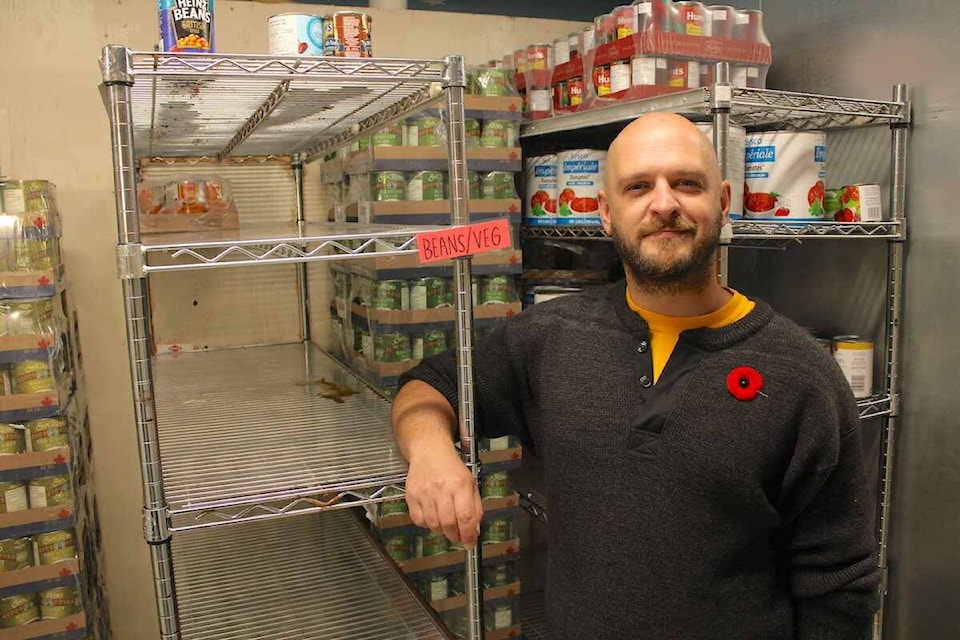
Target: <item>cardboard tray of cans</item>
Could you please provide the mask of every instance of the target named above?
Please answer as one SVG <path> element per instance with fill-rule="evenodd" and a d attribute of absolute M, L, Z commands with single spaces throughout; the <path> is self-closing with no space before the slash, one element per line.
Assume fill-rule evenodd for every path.
<path fill-rule="evenodd" d="M 48 359 L 51 351 L 59 349 L 67 342 L 65 331 L 67 322 L 58 296 L 46 298 L 15 300 L 0 300 L 0 364 L 8 364 L 19 361 Z"/>
<path fill-rule="evenodd" d="M 400 569 L 407 574 L 411 574 L 454 566 L 461 565 L 465 562 L 466 556 L 465 551 L 455 550 L 432 556 L 412 559 L 396 562 Z M 501 561 L 515 558 L 520 552 L 520 541 L 518 537 L 504 542 L 482 544 L 482 552 L 484 563 L 495 561 Z"/>
<path fill-rule="evenodd" d="M 49 358 L 36 360 L 19 361 L 9 365 L 0 365 L 0 382 L 3 386 L 3 393 L 0 397 L 0 423 L 9 423 L 51 417 L 62 413 L 70 399 L 74 381 L 72 372 L 66 370 L 63 360 L 63 351 L 48 351 Z"/>
<path fill-rule="evenodd" d="M 519 508 L 519 495 L 515 491 L 513 494 L 503 498 L 495 497 L 483 499 L 484 517 L 490 516 L 495 517 L 500 512 L 513 510 Z M 374 526 L 381 531 L 389 529 L 404 528 L 414 526 L 408 513 L 398 513 L 389 513 L 379 517 L 374 521 Z"/>
<path fill-rule="evenodd" d="M 360 275 L 376 280 L 412 280 L 429 277 L 452 277 L 452 261 L 442 261 L 429 266 L 419 267 L 417 254 L 396 256 L 372 256 L 368 258 L 358 258 L 342 264 L 334 263 L 334 270 Z M 518 274 L 522 272 L 522 252 L 514 249 L 505 249 L 477 254 L 471 258 L 471 270 L 473 275 L 506 274 Z"/>
<path fill-rule="evenodd" d="M 433 309 L 409 310 L 398 310 L 370 309 L 354 302 L 352 309 L 354 314 L 370 323 L 374 323 L 378 325 L 400 325 L 446 323 L 452 323 L 455 318 L 455 310 L 452 306 Z M 513 317 L 521 312 L 521 302 L 481 305 L 474 306 L 474 318 L 480 320 L 506 318 Z"/>
<path fill-rule="evenodd" d="M 83 612 L 62 618 L 35 621 L 24 625 L 4 629 L 0 629 L 0 640 L 80 640 L 86 636 L 86 616 Z"/>
<path fill-rule="evenodd" d="M 519 580 L 509 584 L 487 588 L 483 590 L 483 600 L 485 604 L 498 600 L 510 599 L 519 597 L 521 590 L 521 584 Z M 432 601 L 429 603 L 434 610 L 440 613 L 457 610 L 467 607 L 467 594 L 463 594 L 445 599 Z M 486 637 L 490 637 L 491 631 L 486 631 Z"/>
<path fill-rule="evenodd" d="M 239 218 L 229 181 L 213 175 L 190 175 L 162 181 L 146 180 L 137 185 L 140 226 L 143 233 L 161 233 L 215 230 L 235 230 L 240 228 Z"/>
<path fill-rule="evenodd" d="M 384 201 L 364 203 L 353 203 L 344 208 L 345 221 L 384 224 L 413 225 L 449 225 L 451 221 L 451 202 L 447 199 L 442 200 L 405 201 Z M 520 198 L 472 199 L 468 202 L 469 222 L 476 222 L 503 217 L 507 217 L 511 224 L 520 224 Z M 336 221 L 336 212 L 332 208 L 328 215 L 328 220 L 332 222 Z"/>
<path fill-rule="evenodd" d="M 522 99 L 518 96 L 491 96 L 467 94 L 464 102 L 465 112 L 465 117 L 483 120 L 487 119 L 520 120 L 522 116 Z"/>
<path fill-rule="evenodd" d="M 61 228 L 56 195 L 56 188 L 53 183 L 43 180 L 7 180 L 0 182 L 0 236 L 8 240 L 25 239 L 55 238 L 60 237 Z"/>
<path fill-rule="evenodd" d="M 344 172 L 350 174 L 364 174 L 377 171 L 446 171 L 449 167 L 446 146 L 429 147 L 425 146 L 371 146 L 366 149 L 350 153 L 343 160 Z M 475 171 L 507 171 L 514 172 L 522 170 L 522 153 L 519 147 L 490 148 L 480 147 L 467 147 L 468 169 Z"/>
<path fill-rule="evenodd" d="M 522 635 L 522 627 L 519 623 L 502 629 L 488 630 L 484 633 L 485 640 L 505 640 L 518 637 Z"/>
<path fill-rule="evenodd" d="M 35 592 L 52 588 L 60 585 L 69 586 L 74 583 L 80 571 L 79 561 L 76 557 L 51 564 L 30 567 L 9 571 L 0 571 L 0 599 L 19 593 Z"/>

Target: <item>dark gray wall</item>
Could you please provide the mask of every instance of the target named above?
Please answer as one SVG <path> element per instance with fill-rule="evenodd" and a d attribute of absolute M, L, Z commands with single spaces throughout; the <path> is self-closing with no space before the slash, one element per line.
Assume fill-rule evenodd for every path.
<path fill-rule="evenodd" d="M 957 278 L 960 249 L 958 152 L 960 141 L 960 45 L 955 34 L 960 26 L 960 4 L 943 0 L 805 0 L 769 0 L 763 3 L 767 31 L 774 48 L 774 64 L 768 84 L 773 88 L 887 99 L 895 82 L 911 84 L 915 122 L 909 147 L 907 209 L 909 236 L 907 260 L 902 369 L 902 412 L 897 434 L 890 589 L 885 637 L 897 640 L 932 640 L 960 638 L 960 544 L 960 394 L 955 389 L 960 360 L 960 307 Z M 807 289 L 816 300 L 783 296 L 784 311 L 804 319 L 817 302 L 831 311 L 825 323 L 832 328 L 880 332 L 883 283 L 876 278 L 876 266 L 883 267 L 883 251 L 846 242 L 843 246 L 807 246 L 778 255 L 763 253 L 743 259 L 743 249 L 735 254 L 745 265 L 753 262 L 761 288 L 764 280 L 757 272 L 776 264 L 774 275 L 781 283 L 784 275 L 802 282 L 817 278 L 821 285 Z M 873 170 L 884 166 L 886 149 L 877 150 L 888 134 L 879 131 L 830 142 L 832 171 L 854 172 L 858 156 Z M 868 427 L 864 434 L 871 456 L 877 452 L 876 434 Z"/>

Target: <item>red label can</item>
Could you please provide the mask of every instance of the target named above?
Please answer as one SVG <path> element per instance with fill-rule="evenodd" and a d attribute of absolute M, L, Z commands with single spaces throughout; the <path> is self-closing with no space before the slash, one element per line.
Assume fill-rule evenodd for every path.
<path fill-rule="evenodd" d="M 517 74 L 522 74 L 526 72 L 527 68 L 527 53 L 525 48 L 515 49 L 513 56 L 514 68 Z"/>
<path fill-rule="evenodd" d="M 638 12 L 638 29 L 642 31 L 650 30 L 651 31 L 664 32 L 672 30 L 672 15 L 674 11 L 671 0 L 654 0 L 643 2 L 638 0 L 634 5 Z"/>
<path fill-rule="evenodd" d="M 581 105 L 583 102 L 583 97 L 584 85 L 582 77 L 578 76 L 569 80 L 567 83 L 571 107 Z"/>
<path fill-rule="evenodd" d="M 343 11 L 332 14 L 325 22 L 325 29 L 328 36 L 324 45 L 324 55 L 339 57 L 366 58 L 372 57 L 372 18 L 367 14 Z"/>
<path fill-rule="evenodd" d="M 742 41 L 768 44 L 769 42 L 766 37 L 763 26 L 763 15 L 761 10 L 745 10 L 743 11 L 737 11 L 735 16 L 734 39 Z"/>
<path fill-rule="evenodd" d="M 684 61 L 670 60 L 668 63 L 668 86 L 677 88 L 688 89 L 700 86 L 700 64 L 695 61 Z"/>
<path fill-rule="evenodd" d="M 600 45 L 612 42 L 616 39 L 617 19 L 614 13 L 598 15 L 594 20 L 595 42 L 595 47 Z"/>
<path fill-rule="evenodd" d="M 553 98 L 554 108 L 557 109 L 565 108 L 570 106 L 570 98 L 568 85 L 568 81 L 562 81 L 553 86 Z"/>
<path fill-rule="evenodd" d="M 709 34 L 713 37 L 728 39 L 733 39 L 737 12 L 733 7 L 726 5 L 714 5 L 707 7 L 711 29 Z"/>
<path fill-rule="evenodd" d="M 628 38 L 637 33 L 639 29 L 638 20 L 638 7 L 635 5 L 617 6 L 612 13 L 616 21 L 616 28 L 615 39 L 621 39 Z"/>
<path fill-rule="evenodd" d="M 552 44 L 530 44 L 526 49 L 526 71 L 545 71 L 552 70 L 553 65 L 552 58 Z"/>
<path fill-rule="evenodd" d="M 593 82 L 597 97 L 609 96 L 611 93 L 611 84 L 610 65 L 599 65 L 594 68 L 593 77 Z"/>
<path fill-rule="evenodd" d="M 674 30 L 679 33 L 691 36 L 701 36 L 708 35 L 706 16 L 707 15 L 705 6 L 699 2 L 678 2 L 673 5 L 676 11 L 676 21 L 674 24 Z"/>

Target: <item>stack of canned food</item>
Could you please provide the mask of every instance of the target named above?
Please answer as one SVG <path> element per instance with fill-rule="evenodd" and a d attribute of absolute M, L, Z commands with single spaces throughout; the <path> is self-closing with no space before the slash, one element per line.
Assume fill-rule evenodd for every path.
<path fill-rule="evenodd" d="M 714 84 L 714 62 L 724 59 L 724 41 L 741 52 L 750 51 L 749 60 L 732 60 L 731 81 L 737 87 L 764 88 L 769 64 L 769 42 L 764 31 L 762 10 L 740 10 L 728 5 L 706 5 L 700 2 L 672 2 L 668 0 L 637 0 L 633 4 L 618 6 L 609 12 L 598 16 L 586 27 L 548 43 L 536 43 L 520 48 L 498 60 L 488 61 L 487 66 L 514 71 L 524 99 L 524 114 L 531 119 L 549 117 L 553 112 L 597 104 L 597 98 L 614 97 L 632 87 L 656 86 L 689 89 Z M 594 58 L 599 46 L 634 37 L 636 55 L 595 65 Z M 709 48 L 705 44 L 700 52 L 685 41 L 681 55 L 672 40 L 658 34 L 714 38 Z M 562 66 L 577 59 L 583 60 L 582 73 Z M 554 68 L 564 68 L 555 78 Z"/>
<path fill-rule="evenodd" d="M 438 201 L 450 198 L 448 175 L 442 171 L 423 171 L 407 172 L 390 170 L 371 172 L 369 176 L 369 195 L 352 191 L 348 186 L 346 199 L 341 198 L 341 204 L 363 200 L 378 202 L 421 201 Z M 518 197 L 513 172 L 503 171 L 480 172 L 467 171 L 468 197 L 472 199 L 514 199 Z"/>
<path fill-rule="evenodd" d="M 61 416 L 28 421 L 21 424 L 0 423 L 0 455 L 14 455 L 27 452 L 47 451 L 55 448 L 68 447 L 70 443 L 67 420 Z"/>
<path fill-rule="evenodd" d="M 442 147 L 446 145 L 446 135 L 442 121 L 438 116 L 422 114 L 408 120 L 384 128 L 371 135 L 358 138 L 351 150 L 357 151 L 372 147 Z M 483 120 L 475 118 L 466 118 L 464 122 L 465 127 L 466 143 L 468 147 L 499 148 L 517 147 L 518 123 L 508 119 L 496 118 Z"/>
<path fill-rule="evenodd" d="M 36 478 L 25 481 L 14 481 L 0 482 L 0 513 L 10 513 L 30 509 L 48 507 L 72 503 L 73 495 L 70 477 L 66 475 L 53 475 Z"/>
<path fill-rule="evenodd" d="M 7 395 L 53 393 L 57 392 L 57 381 L 50 359 L 36 359 L 16 362 L 9 364 L 0 364 L 0 396 Z"/>
<path fill-rule="evenodd" d="M 4 300 L 0 301 L 0 337 L 9 336 L 40 335 L 54 333 L 56 329 L 54 317 L 54 306 L 52 298 L 40 298 L 38 299 Z"/>
<path fill-rule="evenodd" d="M 2 198 L 0 210 L 4 215 L 2 228 L 0 228 L 0 272 L 49 271 L 54 269 L 59 261 L 59 249 L 57 239 L 59 231 L 59 219 L 55 186 L 46 180 L 9 180 L 0 183 L 0 194 Z M 1 277 L 0 286 L 4 286 Z"/>
<path fill-rule="evenodd" d="M 387 311 L 428 310 L 453 306 L 456 288 L 452 278 L 426 277 L 413 280 L 376 280 L 357 274 L 336 273 L 334 281 L 336 299 L 349 299 L 362 306 L 372 309 Z M 493 274 L 474 277 L 472 281 L 472 298 L 474 305 L 509 304 L 518 300 L 514 276 L 506 274 Z"/>
<path fill-rule="evenodd" d="M 0 629 L 22 626 L 41 619 L 63 618 L 80 612 L 83 606 L 76 586 L 61 586 L 33 593 L 24 593 L 0 599 Z M 68 529 L 25 537 L 0 540 L 0 573 L 12 572 L 36 566 L 45 566 L 72 559 L 77 556 L 73 530 Z"/>

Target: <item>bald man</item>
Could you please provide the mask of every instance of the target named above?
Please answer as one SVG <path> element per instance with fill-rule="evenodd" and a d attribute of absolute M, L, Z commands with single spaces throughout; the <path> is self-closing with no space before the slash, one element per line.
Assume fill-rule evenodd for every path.
<path fill-rule="evenodd" d="M 716 252 L 730 202 L 730 185 L 721 180 L 712 144 L 690 123 L 677 115 L 651 114 L 629 124 L 610 146 L 600 206 L 604 229 L 612 238 L 624 265 L 626 280 L 589 293 L 561 298 L 530 308 L 483 339 L 473 354 L 477 421 L 482 436 L 516 435 L 541 458 L 550 498 L 547 616 L 552 640 L 780 640 L 867 639 L 879 584 L 863 469 L 857 406 L 839 368 L 805 331 L 764 304 L 718 284 Z M 407 500 L 413 522 L 468 545 L 476 544 L 483 503 L 455 448 L 457 390 L 454 352 L 427 359 L 405 376 L 393 408 L 394 434 L 408 462 Z"/>

